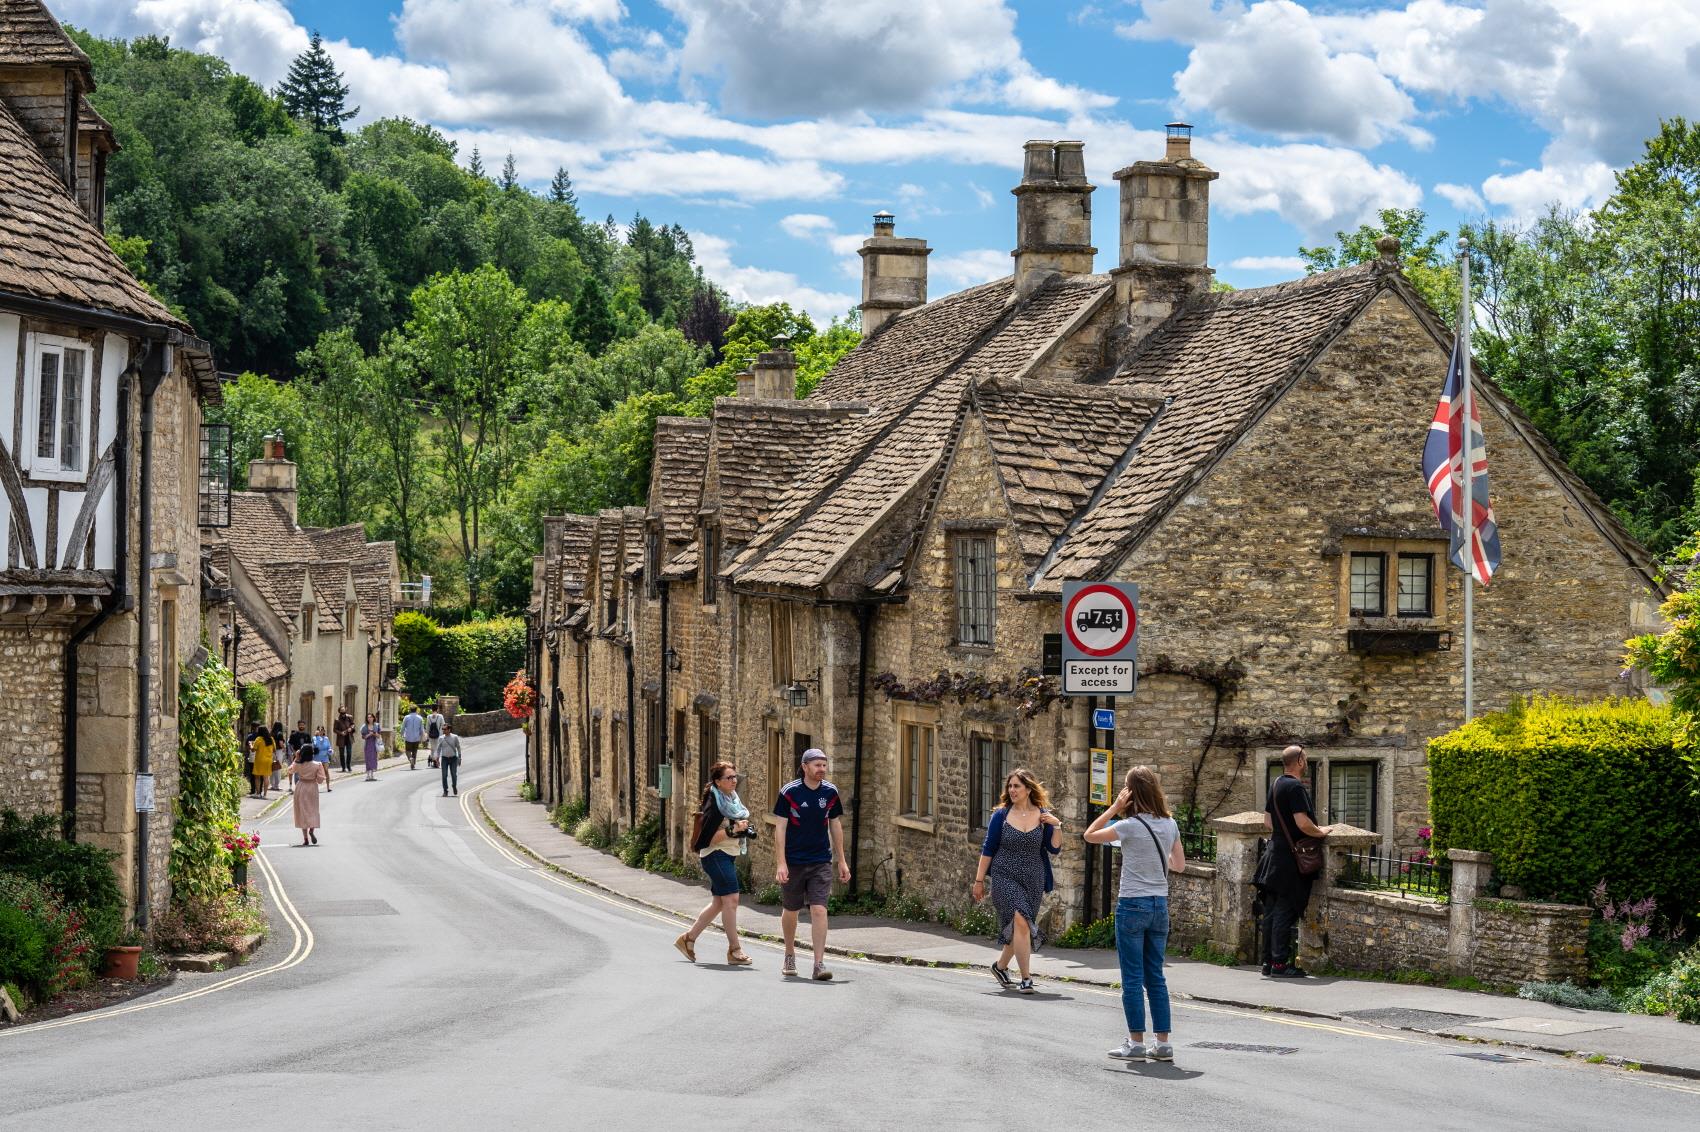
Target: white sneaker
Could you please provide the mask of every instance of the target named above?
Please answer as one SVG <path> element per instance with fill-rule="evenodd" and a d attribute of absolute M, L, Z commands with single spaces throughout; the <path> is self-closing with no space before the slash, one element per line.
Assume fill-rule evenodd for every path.
<path fill-rule="evenodd" d="M 1116 1049 L 1109 1051 L 1108 1056 L 1115 1059 L 1127 1061 L 1146 1060 L 1149 1055 L 1147 1048 L 1143 1043 L 1137 1043 L 1128 1038 Z"/>
<path fill-rule="evenodd" d="M 1174 1058 L 1174 1050 L 1172 1044 L 1165 1042 L 1159 1042 L 1150 1049 L 1149 1055 L 1152 1060 L 1172 1062 Z"/>

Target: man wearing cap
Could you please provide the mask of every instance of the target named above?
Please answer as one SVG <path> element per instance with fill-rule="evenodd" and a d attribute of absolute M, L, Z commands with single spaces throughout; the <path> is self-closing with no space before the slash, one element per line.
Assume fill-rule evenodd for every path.
<path fill-rule="evenodd" d="M 776 832 L 776 879 L 782 888 L 782 923 L 785 946 L 782 975 L 796 977 L 795 941 L 799 911 L 806 905 L 809 909 L 814 956 L 813 979 L 823 981 L 833 978 L 824 965 L 828 904 L 835 862 L 838 881 L 848 883 L 851 874 L 844 852 L 841 802 L 837 788 L 827 781 L 828 757 L 821 749 L 809 748 L 802 756 L 802 777 L 785 784 L 776 795 L 773 814 L 781 820 Z"/>

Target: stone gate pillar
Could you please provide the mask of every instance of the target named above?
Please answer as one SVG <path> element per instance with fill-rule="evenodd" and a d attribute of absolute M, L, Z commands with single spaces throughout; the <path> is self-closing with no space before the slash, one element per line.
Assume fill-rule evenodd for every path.
<path fill-rule="evenodd" d="M 1209 825 L 1216 832 L 1217 850 L 1211 940 L 1216 949 L 1236 955 L 1241 962 L 1257 962 L 1254 952 L 1255 925 L 1252 907 L 1255 896 L 1252 880 L 1256 870 L 1258 841 L 1264 834 L 1264 814 L 1255 810 L 1209 820 Z"/>

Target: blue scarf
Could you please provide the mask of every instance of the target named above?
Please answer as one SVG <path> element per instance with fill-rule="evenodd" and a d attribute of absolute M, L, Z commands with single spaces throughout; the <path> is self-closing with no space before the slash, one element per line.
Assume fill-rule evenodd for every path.
<path fill-rule="evenodd" d="M 741 801 L 735 791 L 729 795 L 710 783 L 710 788 L 713 792 L 718 807 L 724 816 L 731 821 L 747 820 L 750 815 L 750 811 Z"/>

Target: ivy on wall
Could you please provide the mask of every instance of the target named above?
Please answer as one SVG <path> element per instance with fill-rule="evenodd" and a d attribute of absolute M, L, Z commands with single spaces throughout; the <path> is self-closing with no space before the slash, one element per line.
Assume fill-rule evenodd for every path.
<path fill-rule="evenodd" d="M 906 684 L 892 672 L 882 672 L 872 677 L 870 684 L 890 700 L 935 704 L 951 698 L 959 704 L 1011 700 L 1018 715 L 1023 718 L 1031 718 L 1048 709 L 1062 694 L 1056 679 L 1039 675 L 1036 669 L 1024 668 L 1013 677 L 988 677 L 978 672 L 959 672 L 941 669 L 922 679 Z"/>
<path fill-rule="evenodd" d="M 240 704 L 232 686 L 231 673 L 214 657 L 182 683 L 179 702 L 179 793 L 169 869 L 175 895 L 208 899 L 217 898 L 230 884 L 230 854 L 225 845 L 225 833 L 238 827 L 243 777 L 242 756 L 236 730 Z"/>

